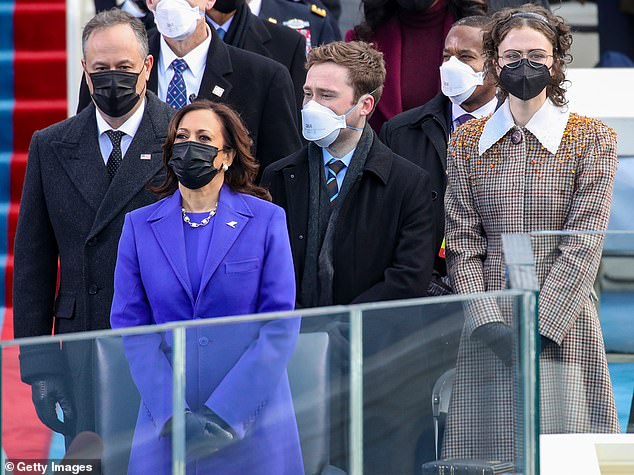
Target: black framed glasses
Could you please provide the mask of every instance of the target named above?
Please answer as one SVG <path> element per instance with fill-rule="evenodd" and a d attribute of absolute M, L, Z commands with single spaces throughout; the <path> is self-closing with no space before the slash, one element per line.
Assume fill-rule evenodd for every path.
<path fill-rule="evenodd" d="M 519 67 L 523 58 L 526 58 L 531 66 L 536 68 L 547 63 L 549 58 L 553 57 L 553 54 L 548 54 L 542 50 L 532 50 L 526 53 L 514 50 L 505 51 L 501 56 L 497 56 L 503 65 L 512 69 Z"/>

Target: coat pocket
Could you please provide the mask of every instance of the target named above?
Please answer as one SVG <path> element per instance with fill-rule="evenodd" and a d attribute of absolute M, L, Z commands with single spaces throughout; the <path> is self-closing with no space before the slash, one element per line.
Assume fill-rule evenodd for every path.
<path fill-rule="evenodd" d="M 56 299 L 55 304 L 55 318 L 70 319 L 74 318 L 75 310 L 76 296 L 75 292 L 60 291 Z"/>
<path fill-rule="evenodd" d="M 229 274 L 234 273 L 244 273 L 257 271 L 260 267 L 260 260 L 256 258 L 252 259 L 240 261 L 230 262 L 225 263 L 225 273 Z"/>

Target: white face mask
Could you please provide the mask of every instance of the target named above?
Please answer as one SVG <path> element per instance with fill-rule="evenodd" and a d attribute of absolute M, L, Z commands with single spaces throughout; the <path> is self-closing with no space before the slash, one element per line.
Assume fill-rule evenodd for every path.
<path fill-rule="evenodd" d="M 200 11 L 199 7 L 193 7 L 185 0 L 160 0 L 156 7 L 154 14 L 155 18 L 155 22 L 158 30 L 163 36 L 176 40 L 181 40 L 191 35 L 196 28 L 198 20 L 202 17 L 204 12 Z"/>
<path fill-rule="evenodd" d="M 364 96 L 343 115 L 338 115 L 330 109 L 312 100 L 304 105 L 301 112 L 303 129 L 303 137 L 321 147 L 325 148 L 331 145 L 337 138 L 342 128 L 348 128 L 354 130 L 364 130 L 360 128 L 351 127 L 346 124 L 346 116 L 360 104 L 364 100 L 366 96 Z"/>
<path fill-rule="evenodd" d="M 459 105 L 471 97 L 477 86 L 483 84 L 484 76 L 484 72 L 476 72 L 468 65 L 458 60 L 455 56 L 451 56 L 449 60 L 443 63 L 440 67 L 441 85 L 441 89 L 444 95 L 448 97 L 453 103 Z"/>

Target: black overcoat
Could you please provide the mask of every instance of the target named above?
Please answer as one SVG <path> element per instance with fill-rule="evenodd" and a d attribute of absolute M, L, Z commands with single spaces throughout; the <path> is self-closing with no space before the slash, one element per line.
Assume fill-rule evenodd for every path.
<path fill-rule="evenodd" d="M 162 147 L 172 110 L 149 91 L 142 121 L 115 177 L 110 181 L 99 147 L 95 107 L 91 104 L 77 115 L 34 133 L 31 142 L 16 234 L 13 296 L 14 308 L 14 332 L 16 338 L 104 329 L 108 328 L 113 289 L 113 278 L 119 240 L 125 213 L 156 201 L 157 197 L 145 188 L 146 183 L 162 170 Z M 89 363 L 56 348 L 23 346 L 20 355 L 22 379 L 27 383 L 52 373 L 66 376 L 89 372 Z M 76 394 L 77 403 L 83 404 L 90 397 Z M 81 392 L 80 384 L 72 389 Z"/>
<path fill-rule="evenodd" d="M 428 173 L 393 153 L 375 137 L 360 178 L 344 198 L 334 236 L 334 304 L 346 304 L 420 297 L 424 296 L 430 279 L 434 254 L 431 192 Z M 300 289 L 304 268 L 308 225 L 309 185 L 308 145 L 297 152 L 265 169 L 263 184 L 268 185 L 274 201 L 286 210 L 298 288 Z"/>

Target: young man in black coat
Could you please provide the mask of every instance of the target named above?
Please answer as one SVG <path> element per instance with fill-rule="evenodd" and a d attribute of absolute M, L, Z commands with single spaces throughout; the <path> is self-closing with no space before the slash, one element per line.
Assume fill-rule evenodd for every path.
<path fill-rule="evenodd" d="M 101 12 L 87 23 L 83 33 L 83 63 L 93 100 L 80 114 L 35 133 L 31 142 L 15 241 L 14 302 L 14 330 L 16 338 L 96 330 L 108 328 L 117 248 L 125 213 L 153 202 L 158 198 L 144 187 L 162 168 L 162 146 L 173 110 L 147 90 L 146 84 L 153 66 L 153 57 L 148 54 L 147 35 L 140 21 L 119 10 Z M 78 431 L 95 431 L 95 413 L 92 362 L 92 346 L 89 340 L 49 346 L 36 345 L 21 347 L 20 362 L 22 380 L 32 386 L 33 399 L 38 416 L 50 429 L 65 434 L 67 445 Z M 54 410 L 58 401 L 64 415 L 64 422 L 58 420 Z M 120 86 L 116 89 L 109 87 L 114 81 Z"/>
<path fill-rule="evenodd" d="M 296 273 L 299 307 L 311 307 L 424 297 L 431 275 L 434 254 L 431 191 L 427 172 L 395 154 L 378 140 L 367 121 L 381 95 L 385 74 L 383 56 L 364 42 L 334 42 L 311 50 L 308 59 L 308 73 L 304 88 L 303 135 L 310 143 L 292 155 L 268 167 L 263 174 L 263 184 L 268 185 L 274 201 L 285 209 Z M 398 418 L 391 417 L 388 408 L 416 392 L 393 387 L 389 379 L 400 372 L 402 359 L 393 364 L 387 358 L 378 368 L 383 385 L 364 386 L 364 410 L 366 473 L 399 473 L 398 468 L 403 465 L 400 438 L 403 418 L 418 417 L 404 409 Z M 411 323 L 418 320 L 417 312 L 388 311 L 364 322 L 364 357 L 368 363 L 392 352 L 410 333 Z M 333 400 L 333 462 L 344 466 L 346 457 L 343 438 L 347 421 L 345 397 Z M 334 373 L 345 368 L 348 347 L 345 321 L 334 327 L 335 320 L 329 319 Z M 345 370 L 332 379 L 338 385 L 346 378 Z M 306 322 L 314 329 L 314 319 Z M 407 464 L 415 464 L 412 455 Z"/>

